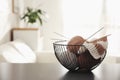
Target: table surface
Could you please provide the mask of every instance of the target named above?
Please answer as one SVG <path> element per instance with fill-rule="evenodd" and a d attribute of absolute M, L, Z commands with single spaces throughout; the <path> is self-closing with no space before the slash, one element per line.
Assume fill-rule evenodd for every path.
<path fill-rule="evenodd" d="M 84 73 L 76 72 L 71 72 L 66 69 L 58 63 L 55 64 L 51 63 L 39 63 L 23 64 L 13 64 L 5 63 L 1 63 L 0 66 L 0 80 L 120 80 L 120 64 L 102 64 L 91 72 Z"/>

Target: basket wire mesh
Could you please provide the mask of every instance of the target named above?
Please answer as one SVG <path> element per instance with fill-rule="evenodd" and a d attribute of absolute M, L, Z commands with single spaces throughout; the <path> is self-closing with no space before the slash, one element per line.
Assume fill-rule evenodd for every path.
<path fill-rule="evenodd" d="M 105 54 L 102 58 L 96 59 L 93 58 L 90 53 L 89 50 L 86 49 L 84 45 L 68 45 L 67 46 L 66 41 L 57 41 L 54 43 L 53 44 L 55 55 L 59 62 L 66 68 L 71 71 L 90 71 L 94 69 L 102 62 L 105 57 L 106 53 L 106 51 L 103 53 Z M 79 46 L 85 48 L 85 52 L 83 49 L 76 51 L 77 50 Z M 72 50 L 72 52 L 67 49 L 69 46 Z"/>

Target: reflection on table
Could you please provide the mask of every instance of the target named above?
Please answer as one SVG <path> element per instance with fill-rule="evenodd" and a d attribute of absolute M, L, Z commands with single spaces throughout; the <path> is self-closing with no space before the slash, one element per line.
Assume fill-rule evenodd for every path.
<path fill-rule="evenodd" d="M 62 80 L 94 80 L 94 76 L 95 77 L 93 72 L 82 72 L 84 73 L 78 72 L 72 72 L 68 71 L 61 79 Z"/>

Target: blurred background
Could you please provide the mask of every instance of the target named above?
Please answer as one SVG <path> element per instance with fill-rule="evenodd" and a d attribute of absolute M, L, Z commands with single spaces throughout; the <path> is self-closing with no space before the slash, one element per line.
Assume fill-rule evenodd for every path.
<path fill-rule="evenodd" d="M 26 26 L 25 22 L 20 19 L 24 14 L 26 10 L 27 7 L 35 8 L 44 10 L 47 14 L 47 18 L 45 23 L 41 26 L 40 27 L 43 33 L 42 48 L 41 52 L 53 53 L 53 45 L 52 43 L 56 40 L 51 40 L 52 38 L 61 39 L 66 39 L 56 34 L 53 32 L 57 32 L 69 38 L 68 39 L 72 38 L 74 36 L 78 35 L 84 37 L 82 38 L 87 38 L 102 27 L 104 27 L 104 29 L 99 32 L 94 36 L 90 39 L 95 38 L 96 38 L 109 34 L 111 34 L 112 35 L 108 37 L 108 43 L 109 43 L 107 52 L 107 56 L 110 58 L 106 59 L 111 62 L 120 62 L 120 54 L 119 52 L 120 48 L 119 43 L 120 45 L 120 35 L 119 37 L 120 31 L 120 12 L 119 7 L 120 7 L 119 3 L 120 1 L 118 0 L 0 0 L 1 1 L 0 6 L 0 35 L 0 44 L 3 44 L 10 41 L 10 30 L 15 27 L 26 27 Z"/>

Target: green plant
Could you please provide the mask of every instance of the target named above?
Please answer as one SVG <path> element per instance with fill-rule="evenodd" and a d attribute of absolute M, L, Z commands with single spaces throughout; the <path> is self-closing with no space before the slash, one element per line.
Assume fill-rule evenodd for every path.
<path fill-rule="evenodd" d="M 27 10 L 27 11 L 21 19 L 24 19 L 26 21 L 24 22 L 31 23 L 32 24 L 37 22 L 37 19 L 42 26 L 43 22 L 42 16 L 44 16 L 44 11 L 43 11 L 40 9 L 33 10 L 33 9 L 28 7 Z"/>

